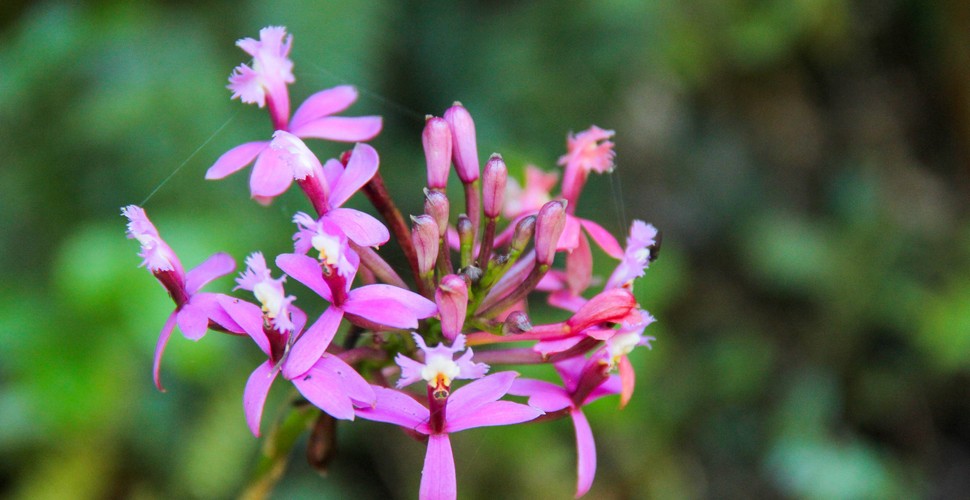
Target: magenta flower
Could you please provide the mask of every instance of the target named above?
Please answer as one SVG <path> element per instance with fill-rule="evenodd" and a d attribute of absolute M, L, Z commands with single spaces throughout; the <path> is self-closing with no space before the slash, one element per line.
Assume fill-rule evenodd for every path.
<path fill-rule="evenodd" d="M 306 320 L 305 313 L 294 307 L 290 308 L 294 327 L 293 332 L 266 327 L 265 315 L 258 306 L 241 300 L 224 297 L 220 300 L 225 309 L 267 356 L 268 360 L 257 367 L 250 376 L 246 384 L 243 401 L 247 423 L 252 433 L 258 437 L 263 409 L 270 387 L 279 373 L 292 382 L 306 399 L 325 412 L 338 419 L 354 420 L 354 406 L 369 406 L 375 402 L 374 392 L 361 376 L 338 356 L 324 352 L 332 340 L 340 324 L 340 314 L 336 314 L 332 307 L 325 311 L 311 327 L 303 331 Z"/>
<path fill-rule="evenodd" d="M 359 266 L 360 260 L 358 255 L 349 246 L 347 237 L 334 222 L 325 217 L 317 220 L 305 213 L 299 211 L 294 217 L 293 222 L 297 224 L 298 232 L 293 236 L 295 253 L 305 254 L 312 249 L 316 251 L 321 267 L 329 272 L 334 272 L 348 279 L 352 279 Z"/>
<path fill-rule="evenodd" d="M 607 364 L 596 358 L 585 359 L 581 357 L 575 357 L 555 364 L 556 369 L 563 381 L 562 387 L 546 381 L 527 379 L 518 379 L 513 382 L 508 394 L 529 397 L 528 404 L 547 413 L 565 411 L 569 413 L 574 425 L 577 448 L 577 483 L 576 498 L 581 497 L 589 491 L 595 476 L 597 462 L 594 438 L 588 421 L 582 411 L 582 407 L 604 396 L 619 393 L 621 389 L 619 377 L 607 375 Z"/>
<path fill-rule="evenodd" d="M 276 330 L 292 332 L 295 327 L 290 319 L 289 306 L 295 300 L 295 296 L 286 296 L 283 287 L 285 276 L 275 279 L 271 277 L 270 271 L 267 267 L 262 253 L 256 251 L 246 259 L 247 268 L 236 281 L 238 285 L 235 289 L 243 289 L 253 292 L 255 296 L 262 306 L 262 311 L 264 316 Z"/>
<path fill-rule="evenodd" d="M 378 170 L 379 160 L 377 152 L 371 146 L 364 144 L 356 144 L 345 167 L 340 161 L 333 159 L 329 160 L 323 165 L 298 137 L 283 131 L 278 131 L 272 143 L 273 152 L 283 164 L 288 166 L 294 177 L 310 187 L 309 191 L 313 193 L 311 201 L 318 212 L 322 214 L 321 219 L 329 219 L 351 240 L 361 246 L 378 246 L 387 242 L 390 236 L 386 227 L 374 217 L 364 212 L 341 206 L 374 176 Z"/>
<path fill-rule="evenodd" d="M 397 388 L 402 388 L 423 379 L 427 382 L 429 390 L 433 390 L 436 394 L 449 394 L 452 380 L 461 379 L 477 379 L 483 377 L 489 368 L 488 364 L 471 362 L 473 352 L 471 348 L 465 349 L 465 335 L 457 335 L 451 347 L 447 347 L 442 342 L 432 349 L 428 347 L 421 336 L 416 333 L 412 335 L 416 344 L 423 354 L 424 363 L 409 358 L 399 353 L 394 361 L 401 367 L 401 377 L 397 383 Z M 465 350 L 458 360 L 454 360 L 454 355 Z"/>
<path fill-rule="evenodd" d="M 283 130 L 302 138 L 314 138 L 343 142 L 369 141 L 381 131 L 382 121 L 379 116 L 351 117 L 331 116 L 348 108 L 359 96 L 352 86 L 339 86 L 312 94 L 290 118 L 287 84 L 294 82 L 292 63 L 288 58 L 292 40 L 281 26 L 261 29 L 259 41 L 247 38 L 236 43 L 253 57 L 253 66 L 241 65 L 234 70 L 229 87 L 233 92 L 233 98 L 239 97 L 243 102 L 256 104 L 262 108 L 265 102 L 269 107 L 274 130 Z M 282 164 L 278 155 L 267 154 L 270 141 L 256 141 L 242 144 L 231 149 L 220 157 L 206 173 L 206 179 L 221 179 L 256 161 L 250 180 L 251 193 L 254 198 L 266 202 L 283 193 L 290 185 L 293 179 L 291 170 Z"/>
<path fill-rule="evenodd" d="M 176 254 L 161 237 L 141 207 L 130 205 L 122 209 L 122 215 L 128 218 L 127 231 L 128 238 L 137 239 L 141 245 L 139 256 L 144 259 L 141 265 L 147 267 L 166 289 L 177 306 L 166 321 L 160 333 L 154 353 L 153 378 L 157 389 L 164 390 L 160 381 L 160 364 L 165 347 L 176 324 L 187 339 L 196 340 L 202 338 L 208 329 L 210 320 L 229 331 L 241 333 L 239 328 L 219 305 L 217 299 L 221 294 L 198 292 L 205 284 L 234 270 L 235 262 L 228 254 L 215 253 L 198 266 L 186 273 Z"/>
<path fill-rule="evenodd" d="M 289 275 L 315 292 L 332 304 L 329 310 L 337 317 L 346 316 L 348 320 L 363 327 L 379 330 L 396 329 L 416 329 L 418 319 L 429 318 L 437 313 L 437 307 L 433 302 L 411 291 L 386 284 L 375 284 L 349 289 L 354 276 L 342 276 L 336 273 L 325 275 L 321 270 L 320 262 L 306 255 L 294 254 L 282 254 L 276 258 L 277 266 Z M 312 353 L 322 353 L 326 346 L 314 340 Z"/>
<path fill-rule="evenodd" d="M 410 431 L 428 436 L 427 450 L 423 468 L 419 497 L 424 500 L 439 499 L 453 499 L 457 497 L 457 484 L 454 459 L 449 435 L 469 428 L 515 424 L 533 420 L 544 413 L 540 410 L 523 404 L 498 400 L 507 393 L 517 374 L 513 372 L 499 372 L 474 381 L 452 392 L 442 401 L 438 400 L 435 413 L 408 394 L 374 385 L 377 401 L 372 407 L 357 408 L 357 415 L 365 419 L 399 425 Z"/>
<path fill-rule="evenodd" d="M 609 139 L 614 135 L 614 131 L 593 126 L 589 129 L 577 134 L 570 134 L 567 138 L 567 154 L 560 157 L 558 164 L 564 166 L 562 194 L 571 204 L 575 204 L 590 172 L 605 173 L 612 171 L 614 167 L 613 160 L 615 156 L 614 145 Z"/>

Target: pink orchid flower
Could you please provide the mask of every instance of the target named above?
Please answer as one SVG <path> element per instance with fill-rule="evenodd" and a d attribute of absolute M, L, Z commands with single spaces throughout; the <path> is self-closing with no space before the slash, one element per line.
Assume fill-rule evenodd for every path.
<path fill-rule="evenodd" d="M 229 88 L 233 91 L 233 98 L 239 97 L 244 103 L 254 103 L 261 107 L 266 103 L 269 108 L 274 130 L 283 130 L 302 138 L 314 138 L 343 142 L 367 141 L 376 136 L 382 128 L 382 119 L 378 116 L 351 117 L 331 116 L 346 109 L 357 100 L 358 92 L 352 86 L 340 86 L 318 92 L 310 96 L 290 118 L 287 84 L 293 83 L 292 62 L 288 57 L 292 41 L 281 26 L 261 29 L 259 42 L 248 37 L 236 43 L 254 58 L 252 67 L 243 64 L 236 68 L 230 78 Z M 256 161 L 250 180 L 251 196 L 264 203 L 285 192 L 293 180 L 290 170 L 283 165 L 277 155 L 268 154 L 270 141 L 256 141 L 242 144 L 227 151 L 207 170 L 206 179 L 221 179 Z"/>
<path fill-rule="evenodd" d="M 268 360 L 257 367 L 247 381 L 243 398 L 244 409 L 248 426 L 253 434 L 259 438 L 263 408 L 271 386 L 279 373 L 292 382 L 299 392 L 310 402 L 336 419 L 354 420 L 354 406 L 369 406 L 375 402 L 375 394 L 366 381 L 349 365 L 338 356 L 324 352 L 332 340 L 339 326 L 340 315 L 334 313 L 332 307 L 326 310 L 315 323 L 303 331 L 307 316 L 294 306 L 289 309 L 292 319 L 293 331 L 279 330 L 266 326 L 265 316 L 260 307 L 242 300 L 225 297 L 219 299 L 225 309 L 267 356 Z"/>
<path fill-rule="evenodd" d="M 324 274 L 319 261 L 308 256 L 297 254 L 282 254 L 276 258 L 277 266 L 289 275 L 315 292 L 332 305 L 327 311 L 339 318 L 346 316 L 349 321 L 362 327 L 376 330 L 399 329 L 417 329 L 419 319 L 430 317 L 438 313 L 435 303 L 411 291 L 387 284 L 374 284 L 351 289 L 353 275 L 346 277 L 336 273 Z M 327 346 L 315 339 L 305 340 L 312 345 L 311 354 L 322 353 Z M 306 359 L 307 363 L 313 359 Z"/>
<path fill-rule="evenodd" d="M 427 447 L 422 474 L 419 497 L 424 500 L 442 500 L 457 498 L 457 482 L 454 458 L 449 435 L 469 428 L 515 424 L 530 421 L 544 414 L 541 410 L 530 406 L 498 399 L 506 394 L 517 376 L 516 372 L 500 372 L 476 380 L 452 392 L 443 400 L 438 401 L 434 412 L 407 394 L 396 390 L 375 386 L 376 402 L 372 407 L 356 408 L 357 415 L 365 419 L 399 425 L 409 431 L 428 436 Z M 438 378 L 438 373 L 431 373 L 432 378 Z"/>
<path fill-rule="evenodd" d="M 607 365 L 598 359 L 577 357 L 558 362 L 554 365 L 563 382 L 563 387 L 542 380 L 526 379 L 516 379 L 509 390 L 509 394 L 529 397 L 528 404 L 547 413 L 563 411 L 568 412 L 573 422 L 577 447 L 577 481 L 576 498 L 586 495 L 592 485 L 597 465 L 595 444 L 591 428 L 581 407 L 605 396 L 620 393 L 621 387 L 619 377 L 607 373 Z"/>
<path fill-rule="evenodd" d="M 176 324 L 187 339 L 198 340 L 204 336 L 209 326 L 210 320 L 229 331 L 241 334 L 240 329 L 226 314 L 219 305 L 217 299 L 221 294 L 205 293 L 198 291 L 208 282 L 232 272 L 235 268 L 235 262 L 229 255 L 222 253 L 213 254 L 201 264 L 186 273 L 176 254 L 162 238 L 141 207 L 130 205 L 122 209 L 122 215 L 128 218 L 127 233 L 128 238 L 137 239 L 141 245 L 139 256 L 144 259 L 141 265 L 150 270 L 166 289 L 177 306 L 165 322 L 156 344 L 153 366 L 153 379 L 157 388 L 164 391 L 160 381 L 160 364 L 165 347 Z"/>

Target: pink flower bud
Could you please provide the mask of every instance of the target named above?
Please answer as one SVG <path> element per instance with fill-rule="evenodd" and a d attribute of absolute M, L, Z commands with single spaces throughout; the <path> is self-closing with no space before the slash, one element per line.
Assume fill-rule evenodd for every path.
<path fill-rule="evenodd" d="M 532 324 L 527 314 L 523 311 L 514 311 L 509 313 L 504 322 L 502 328 L 503 335 L 515 335 L 527 332 L 532 330 Z"/>
<path fill-rule="evenodd" d="M 446 188 L 452 154 L 453 142 L 451 129 L 448 122 L 441 118 L 429 116 L 426 119 L 426 124 L 422 134 L 422 142 L 426 158 L 427 167 L 428 187 L 434 190 L 442 190 Z"/>
<path fill-rule="evenodd" d="M 635 314 L 638 310 L 636 300 L 632 293 L 623 288 L 615 288 L 600 293 L 589 300 L 567 321 L 567 325 L 573 332 L 580 332 L 590 327 L 604 323 L 619 323 L 631 318 L 631 314 Z"/>
<path fill-rule="evenodd" d="M 499 154 L 495 153 L 490 158 L 486 164 L 483 175 L 483 209 L 486 216 L 490 218 L 498 217 L 502 209 L 508 176 L 508 171 L 505 163 Z"/>
<path fill-rule="evenodd" d="M 460 275 L 451 274 L 442 278 L 435 294 L 435 300 L 440 314 L 442 333 L 449 340 L 454 340 L 461 331 L 465 319 L 468 302 L 468 288 L 464 279 Z"/>
<path fill-rule="evenodd" d="M 437 224 L 431 216 L 427 215 L 411 216 L 413 224 L 412 235 L 412 240 L 417 256 L 419 273 L 424 276 L 433 270 L 439 251 L 439 241 L 438 228 Z"/>
<path fill-rule="evenodd" d="M 444 113 L 444 118 L 451 127 L 453 142 L 453 159 L 457 173 L 463 183 L 470 183 L 479 179 L 479 163 L 477 149 L 476 135 L 474 122 L 469 112 L 458 101 Z"/>
<path fill-rule="evenodd" d="M 445 193 L 440 191 L 426 190 L 425 193 L 426 197 L 425 202 L 425 213 L 433 218 L 438 225 L 439 237 L 443 237 L 446 233 L 450 214 L 450 205 L 448 197 Z"/>
<path fill-rule="evenodd" d="M 522 252 L 526 247 L 534 235 L 537 216 L 531 215 L 522 219 L 518 222 L 514 231 L 512 239 L 510 243 L 510 248 L 518 252 Z"/>
<path fill-rule="evenodd" d="M 536 262 L 541 265 L 552 265 L 559 239 L 565 227 L 566 217 L 566 200 L 555 200 L 547 203 L 542 207 L 537 215 L 535 240 Z"/>

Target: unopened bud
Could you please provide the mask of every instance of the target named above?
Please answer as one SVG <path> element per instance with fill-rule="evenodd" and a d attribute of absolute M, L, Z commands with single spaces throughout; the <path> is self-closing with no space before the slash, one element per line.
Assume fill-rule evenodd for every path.
<path fill-rule="evenodd" d="M 435 299 L 440 315 L 442 333 L 449 341 L 453 341 L 460 332 L 464 323 L 468 302 L 468 288 L 465 279 L 458 275 L 451 274 L 442 278 L 435 293 Z"/>
<path fill-rule="evenodd" d="M 502 209 L 508 176 L 507 167 L 500 154 L 495 153 L 489 159 L 485 166 L 483 174 L 483 209 L 486 216 L 490 218 L 498 217 Z"/>
<path fill-rule="evenodd" d="M 535 234 L 535 240 L 536 262 L 541 265 L 552 265 L 559 239 L 565 227 L 566 219 L 566 200 L 555 200 L 547 203 L 541 208 L 537 216 Z"/>
<path fill-rule="evenodd" d="M 413 224 L 412 233 L 412 241 L 415 248 L 419 273 L 424 276 L 433 270 L 439 251 L 439 237 L 437 224 L 431 216 L 427 215 L 411 216 Z"/>
<path fill-rule="evenodd" d="M 537 217 L 533 214 L 522 219 L 518 222 L 514 231 L 512 239 L 510 243 L 510 248 L 517 252 L 522 252 L 526 247 L 533 236 L 535 229 Z"/>
<path fill-rule="evenodd" d="M 460 257 L 461 267 L 466 267 L 471 264 L 474 239 L 474 230 L 473 225 L 469 217 L 464 214 L 460 214 L 456 224 L 456 228 L 459 236 L 460 246 Z"/>
<path fill-rule="evenodd" d="M 433 218 L 438 225 L 439 237 L 443 237 L 447 230 L 448 223 L 450 212 L 450 204 L 447 196 L 445 192 L 425 189 L 425 213 Z"/>
<path fill-rule="evenodd" d="M 527 332 L 532 329 L 532 325 L 527 314 L 523 311 L 514 311 L 509 313 L 504 322 L 502 328 L 502 333 L 505 335 L 515 335 Z"/>
<path fill-rule="evenodd" d="M 448 122 L 443 118 L 428 116 L 426 120 L 426 124 L 422 134 L 422 142 L 426 158 L 427 166 L 428 187 L 434 190 L 442 190 L 446 188 L 453 151 L 453 145 L 452 132 Z"/>
<path fill-rule="evenodd" d="M 480 174 L 476 135 L 474 122 L 469 112 L 458 101 L 444 113 L 444 118 L 451 127 L 453 143 L 453 158 L 457 173 L 463 183 L 468 184 L 478 179 Z"/>

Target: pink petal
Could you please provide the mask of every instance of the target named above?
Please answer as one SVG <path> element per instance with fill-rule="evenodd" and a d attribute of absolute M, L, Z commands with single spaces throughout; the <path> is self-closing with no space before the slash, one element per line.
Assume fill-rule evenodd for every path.
<path fill-rule="evenodd" d="M 308 122 L 343 111 L 357 100 L 358 94 L 354 86 L 344 85 L 317 92 L 306 99 L 295 112 L 289 124 L 290 130 L 295 130 Z"/>
<path fill-rule="evenodd" d="M 376 400 L 373 407 L 357 408 L 357 416 L 369 420 L 399 425 L 405 428 L 427 433 L 427 424 L 430 415 L 429 410 L 406 393 L 378 386 L 371 386 L 375 392 Z"/>
<path fill-rule="evenodd" d="M 453 455 L 449 438 L 447 434 L 434 434 L 429 437 L 428 446 L 422 472 L 419 497 L 423 500 L 440 500 L 455 499 L 457 495 L 457 490 L 455 466 Z"/>
<path fill-rule="evenodd" d="M 580 236 L 577 247 L 570 253 L 566 256 L 566 278 L 569 289 L 574 295 L 580 295 L 589 286 L 592 277 L 593 261 L 592 255 L 588 240 L 585 236 Z"/>
<path fill-rule="evenodd" d="M 545 340 L 538 342 L 533 346 L 533 350 L 545 356 L 565 351 L 577 345 L 583 338 L 582 336 L 570 336 L 572 337 L 550 340 Z"/>
<path fill-rule="evenodd" d="M 304 124 L 298 128 L 291 128 L 292 133 L 302 138 L 315 138 L 334 141 L 349 142 L 367 141 L 374 138 L 382 129 L 382 119 L 378 116 L 350 117 L 336 117 L 332 116 L 318 119 Z"/>
<path fill-rule="evenodd" d="M 205 335 L 208 327 L 208 317 L 205 309 L 195 304 L 190 300 L 181 307 L 177 314 L 177 323 L 184 336 L 191 340 L 197 341 Z"/>
<path fill-rule="evenodd" d="M 336 208 L 326 213 L 323 217 L 334 222 L 349 239 L 361 246 L 368 247 L 378 246 L 387 242 L 390 237 L 389 232 L 385 225 L 370 215 L 354 209 L 346 208 Z"/>
<path fill-rule="evenodd" d="M 293 181 L 293 170 L 275 151 L 268 149 L 258 156 L 251 175 L 250 182 L 251 193 L 253 197 L 271 198 L 283 194 Z"/>
<path fill-rule="evenodd" d="M 567 214 L 566 223 L 557 244 L 556 250 L 559 251 L 563 250 L 570 251 L 576 247 L 579 243 L 580 230 L 581 225 L 576 217 Z"/>
<path fill-rule="evenodd" d="M 292 380 L 301 394 L 315 406 L 337 419 L 354 420 L 354 409 L 351 401 L 341 388 L 341 380 L 333 378 L 329 370 L 321 369 L 315 365 L 304 374 Z"/>
<path fill-rule="evenodd" d="M 247 423 L 251 431 L 256 437 L 260 437 L 260 428 L 261 418 L 266 399 L 272 383 L 275 379 L 277 372 L 274 368 L 271 361 L 266 361 L 260 365 L 253 371 L 248 380 L 245 389 L 243 397 L 243 402 Z"/>
<path fill-rule="evenodd" d="M 374 148 L 365 144 L 357 144 L 354 148 L 344 172 L 335 183 L 331 185 L 331 191 L 329 201 L 330 207 L 337 207 L 343 205 L 352 195 L 373 178 L 379 167 L 379 156 Z"/>
<path fill-rule="evenodd" d="M 362 406 L 373 406 L 376 402 L 376 395 L 374 390 L 360 374 L 340 358 L 329 354 L 324 354 L 322 358 L 314 365 L 314 369 L 318 370 L 323 373 L 329 374 L 328 378 L 336 382 L 345 396 L 358 403 Z"/>
<path fill-rule="evenodd" d="M 516 379 L 510 388 L 508 394 L 512 395 L 529 397 L 529 405 L 540 409 L 547 413 L 557 411 L 571 406 L 572 402 L 564 388 L 546 381 L 530 379 Z"/>
<path fill-rule="evenodd" d="M 588 492 L 593 482 L 596 470 L 596 454 L 595 445 L 592 432 L 588 422 L 584 414 L 577 409 L 570 412 L 574 424 L 577 446 L 577 487 L 576 498 L 580 497 Z"/>
<path fill-rule="evenodd" d="M 396 328 L 408 328 L 412 329 L 417 327 L 417 320 L 429 317 L 435 314 L 437 307 L 433 302 L 413 292 L 395 286 L 384 284 L 374 284 L 351 290 L 343 307 L 346 312 L 358 315 L 374 322 Z"/>
<path fill-rule="evenodd" d="M 318 261 L 305 255 L 297 254 L 280 254 L 275 261 L 277 266 L 288 275 L 317 293 L 322 297 L 329 302 L 333 303 L 332 294 L 329 286 L 323 278 L 322 272 Z"/>
<path fill-rule="evenodd" d="M 596 400 L 609 395 L 620 394 L 622 390 L 622 386 L 621 377 L 612 374 L 608 379 L 595 389 L 591 391 L 589 396 L 581 404 L 586 405 Z"/>
<path fill-rule="evenodd" d="M 263 321 L 261 309 L 257 306 L 248 302 L 221 294 L 218 298 L 219 303 L 228 316 L 246 333 L 251 337 L 265 354 L 269 356 L 271 352 L 269 342 L 263 329 Z"/>
<path fill-rule="evenodd" d="M 507 393 L 514 379 L 519 375 L 515 372 L 506 371 L 492 374 L 476 380 L 454 391 L 449 397 L 447 404 L 447 417 L 450 422 L 457 419 L 461 419 L 465 414 L 474 413 L 484 404 L 498 400 Z"/>
<path fill-rule="evenodd" d="M 162 356 L 166 345 L 176 324 L 177 311 L 173 311 L 164 324 L 159 336 L 154 353 L 153 372 L 153 379 L 158 390 L 165 392 L 160 380 L 160 365 Z"/>
<path fill-rule="evenodd" d="M 635 373 L 631 363 L 630 362 L 628 356 L 622 356 L 619 363 L 619 372 L 622 385 L 621 388 L 621 400 L 620 407 L 624 408 L 631 398 L 634 391 L 635 381 Z"/>
<path fill-rule="evenodd" d="M 230 317 L 219 302 L 221 296 L 229 300 L 233 298 L 224 294 L 208 293 L 197 293 L 190 298 L 192 303 L 204 309 L 208 318 L 232 333 L 237 334 L 246 334 L 245 330 Z"/>
<path fill-rule="evenodd" d="M 284 376 L 288 379 L 293 379 L 303 374 L 313 366 L 322 356 L 332 340 L 343 317 L 343 311 L 335 307 L 329 307 L 312 326 L 303 333 L 293 346 L 283 367 Z"/>
<path fill-rule="evenodd" d="M 205 178 L 210 180 L 221 179 L 241 169 L 253 161 L 257 155 L 269 146 L 269 141 L 256 141 L 242 144 L 231 149 L 222 155 L 217 160 L 206 172 Z"/>
<path fill-rule="evenodd" d="M 588 234 L 592 237 L 594 242 L 609 255 L 616 259 L 622 259 L 624 255 L 624 251 L 613 235 L 601 226 L 592 221 L 584 219 L 578 219 Z"/>
<path fill-rule="evenodd" d="M 206 284 L 214 279 L 231 273 L 235 268 L 235 263 L 232 257 L 224 253 L 216 253 L 188 272 L 186 276 L 186 289 L 190 295 L 194 294 Z"/>
<path fill-rule="evenodd" d="M 446 426 L 447 432 L 457 432 L 471 428 L 490 426 L 508 425 L 530 421 L 544 414 L 543 410 L 527 405 L 506 401 L 492 401 L 479 406 L 476 411 L 462 414 L 458 419 L 448 413 Z"/>

